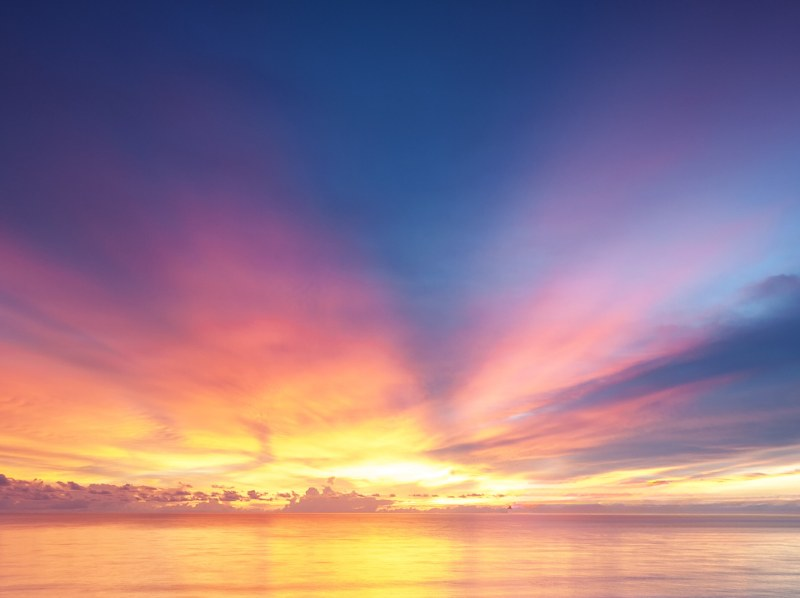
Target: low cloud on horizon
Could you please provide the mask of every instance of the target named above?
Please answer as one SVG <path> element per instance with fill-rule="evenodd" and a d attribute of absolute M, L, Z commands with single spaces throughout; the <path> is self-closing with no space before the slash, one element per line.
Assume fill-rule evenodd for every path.
<path fill-rule="evenodd" d="M 83 485 L 72 481 L 47 482 L 40 480 L 17 480 L 0 473 L 0 512 L 57 511 L 126 512 L 168 511 L 199 512 L 269 511 L 274 512 L 372 512 L 391 506 L 396 501 L 378 495 L 368 496 L 353 491 L 345 492 L 336 491 L 326 484 L 321 491 L 311 486 L 302 495 L 293 491 L 270 493 L 253 490 L 242 492 L 220 485 L 213 485 L 210 492 L 195 490 L 191 485 L 183 484 L 168 488 L 144 485 L 97 483 Z"/>
<path fill-rule="evenodd" d="M 0 473 L 0 513 L 62 512 L 128 513 L 307 513 L 502 513 L 507 511 L 536 514 L 751 514 L 800 515 L 800 500 L 765 501 L 741 501 L 686 503 L 651 502 L 633 503 L 587 501 L 536 504 L 518 503 L 499 505 L 459 504 L 424 507 L 408 506 L 402 499 L 335 490 L 326 484 L 321 491 L 312 486 L 302 494 L 291 492 L 266 493 L 253 490 L 242 492 L 216 485 L 211 492 L 193 490 L 191 485 L 182 484 L 172 488 L 161 488 L 145 485 L 95 483 L 83 485 L 72 481 L 45 482 L 41 480 L 17 480 Z"/>

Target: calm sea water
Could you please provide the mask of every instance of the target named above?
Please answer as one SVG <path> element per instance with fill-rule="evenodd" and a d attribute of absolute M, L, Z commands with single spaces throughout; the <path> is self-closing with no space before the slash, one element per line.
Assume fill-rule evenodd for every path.
<path fill-rule="evenodd" d="M 707 597 L 746 598 L 800 596 L 800 518 L 746 517 L 601 516 L 500 514 L 438 515 L 391 514 L 239 515 L 36 515 L 0 515 L 0 594 L 21 597 L 126 596 L 167 597 L 265 596 L 352 597 L 561 597 L 584 598 Z"/>

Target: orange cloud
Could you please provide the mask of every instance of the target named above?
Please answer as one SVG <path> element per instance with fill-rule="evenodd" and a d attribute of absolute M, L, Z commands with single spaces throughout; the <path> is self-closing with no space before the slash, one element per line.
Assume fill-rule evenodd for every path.
<path fill-rule="evenodd" d="M 149 223 L 139 230 L 148 247 L 131 255 L 111 251 L 115 266 L 126 273 L 125 283 L 116 288 L 90 273 L 58 266 L 58 260 L 7 240 L 0 247 L 5 267 L 0 275 L 0 287 L 4 292 L 0 321 L 8 332 L 0 338 L 0 445 L 12 474 L 52 476 L 64 471 L 79 472 L 88 480 L 201 479 L 206 476 L 271 479 L 285 474 L 270 464 L 303 461 L 306 469 L 323 470 L 333 462 L 373 448 L 389 455 L 425 445 L 425 437 L 416 419 L 407 414 L 419 398 L 390 300 L 353 255 L 328 237 L 279 215 L 233 210 L 234 215 L 204 211 L 201 202 L 179 202 L 181 223 L 169 234 L 159 235 Z"/>

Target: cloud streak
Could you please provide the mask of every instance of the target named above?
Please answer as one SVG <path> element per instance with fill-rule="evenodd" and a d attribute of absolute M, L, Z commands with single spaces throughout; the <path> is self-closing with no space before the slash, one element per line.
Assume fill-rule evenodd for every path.
<path fill-rule="evenodd" d="M 434 450 L 436 456 L 467 462 L 478 460 L 510 473 L 528 473 L 532 478 L 549 483 L 569 483 L 595 479 L 597 484 L 618 482 L 648 469 L 652 472 L 641 479 L 648 483 L 659 481 L 658 470 L 677 473 L 671 483 L 692 485 L 697 470 L 713 470 L 716 464 L 725 463 L 733 478 L 756 479 L 751 470 L 759 462 L 758 451 L 786 448 L 788 457 L 800 443 L 800 411 L 796 390 L 800 384 L 800 352 L 797 341 L 800 330 L 800 285 L 795 275 L 774 276 L 748 289 L 732 315 L 691 334 L 697 339 L 687 346 L 581 382 L 529 397 L 527 407 L 524 401 L 515 401 L 516 411 L 483 430 L 484 437 L 456 443 Z M 784 471 L 769 475 L 776 479 L 783 475 L 794 477 L 791 458 L 777 457 L 770 465 Z M 779 485 L 787 496 L 791 494 L 789 481 Z M 730 481 L 720 474 L 705 477 L 720 481 Z M 615 480 L 618 470 L 624 473 Z"/>

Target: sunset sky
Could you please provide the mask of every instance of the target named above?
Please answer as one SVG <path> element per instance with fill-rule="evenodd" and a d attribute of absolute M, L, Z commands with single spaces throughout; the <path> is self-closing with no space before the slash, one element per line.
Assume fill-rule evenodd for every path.
<path fill-rule="evenodd" d="M 0 508 L 258 508 L 298 510 L 356 510 L 504 506 L 757 504 L 775 508 L 800 501 L 800 8 L 797 2 L 676 2 L 3 2 L 0 18 Z"/>

